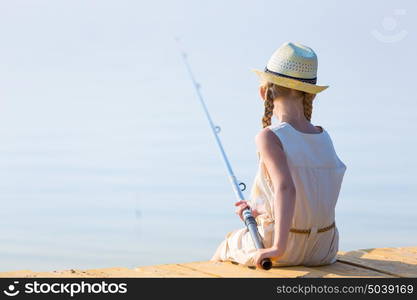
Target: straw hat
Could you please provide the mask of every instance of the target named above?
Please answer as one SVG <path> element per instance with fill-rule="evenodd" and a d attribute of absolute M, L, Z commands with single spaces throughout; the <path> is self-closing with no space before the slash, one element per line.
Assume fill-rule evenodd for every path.
<path fill-rule="evenodd" d="M 317 57 L 314 51 L 308 47 L 298 43 L 286 42 L 274 52 L 263 71 L 255 69 L 252 71 L 259 75 L 263 79 L 269 82 L 282 86 L 314 94 L 317 94 L 329 87 L 316 85 L 317 79 Z"/>

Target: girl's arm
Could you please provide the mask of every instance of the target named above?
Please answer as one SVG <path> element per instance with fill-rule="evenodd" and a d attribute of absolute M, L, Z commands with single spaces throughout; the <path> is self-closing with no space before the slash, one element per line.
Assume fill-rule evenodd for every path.
<path fill-rule="evenodd" d="M 273 186 L 274 194 L 274 199 L 273 206 L 275 218 L 274 238 L 273 245 L 269 250 L 271 257 L 278 257 L 283 255 L 287 246 L 288 237 L 294 213 L 295 201 L 295 188 L 287 162 L 286 156 L 280 140 L 269 128 L 264 128 L 256 137 L 256 144 L 267 170 Z"/>

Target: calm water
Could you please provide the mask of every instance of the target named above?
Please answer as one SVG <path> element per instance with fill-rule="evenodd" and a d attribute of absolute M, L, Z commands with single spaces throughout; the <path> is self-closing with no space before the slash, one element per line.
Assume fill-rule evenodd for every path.
<path fill-rule="evenodd" d="M 23 103 L 6 101 L 2 115 L 0 138 L 0 181 L 2 210 L 0 210 L 0 264 L 2 270 L 19 269 L 50 270 L 68 268 L 125 267 L 186 261 L 207 260 L 228 231 L 243 226 L 234 214 L 233 203 L 235 199 L 219 154 L 201 110 L 191 90 L 178 101 L 156 101 L 153 109 L 143 110 L 143 101 L 131 98 L 120 101 L 98 99 L 62 100 L 55 102 L 39 99 L 22 110 Z M 415 162 L 413 146 L 410 140 L 407 112 L 398 112 L 404 120 L 384 125 L 366 126 L 358 119 L 349 124 L 336 119 L 327 122 L 314 122 L 324 126 L 331 134 L 340 157 L 348 166 L 337 209 L 337 220 L 341 236 L 340 250 L 375 247 L 415 245 L 417 228 L 414 219 L 417 206 L 415 200 L 416 184 L 412 166 Z M 248 106 L 237 119 L 246 117 L 247 123 L 228 117 L 231 107 L 219 105 L 216 101 L 208 101 L 217 120 L 223 125 L 222 138 L 236 173 L 250 188 L 257 166 L 253 137 L 258 130 L 258 121 L 261 111 L 257 101 Z M 185 80 L 181 84 L 190 84 Z"/>

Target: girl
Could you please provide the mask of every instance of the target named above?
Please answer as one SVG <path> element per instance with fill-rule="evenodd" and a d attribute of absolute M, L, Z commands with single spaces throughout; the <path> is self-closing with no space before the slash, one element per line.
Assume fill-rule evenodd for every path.
<path fill-rule="evenodd" d="M 300 44 L 287 42 L 280 47 L 272 55 L 264 71 L 254 70 L 260 77 L 261 83 L 259 88 L 260 96 L 264 103 L 265 111 L 262 120 L 263 128 L 255 138 L 259 160 L 259 168 L 253 184 L 249 201 L 241 201 L 234 203 L 237 207 L 236 213 L 242 218 L 242 211 L 249 206 L 258 224 L 258 229 L 264 243 L 265 249 L 256 250 L 246 227 L 228 233 L 224 241 L 220 244 L 211 260 L 216 261 L 234 261 L 247 266 L 259 266 L 263 258 L 270 258 L 275 266 L 288 266 L 295 265 L 316 266 L 335 263 L 338 249 L 339 236 L 335 221 L 335 208 L 346 169 L 346 165 L 338 157 L 329 134 L 323 127 L 311 125 L 312 103 L 316 95 L 328 87 L 316 85 L 317 77 L 317 56 L 311 48 Z M 278 125 L 271 125 L 272 116 L 277 117 Z"/>

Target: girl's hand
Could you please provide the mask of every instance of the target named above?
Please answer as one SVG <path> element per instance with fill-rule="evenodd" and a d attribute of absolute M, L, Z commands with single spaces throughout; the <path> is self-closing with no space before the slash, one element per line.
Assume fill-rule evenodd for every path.
<path fill-rule="evenodd" d="M 262 269 L 261 263 L 263 259 L 268 258 L 272 259 L 276 259 L 282 256 L 283 254 L 283 252 L 279 249 L 274 247 L 270 247 L 272 248 L 258 249 L 256 255 L 255 253 L 254 259 L 255 263 L 258 268 Z"/>
<path fill-rule="evenodd" d="M 244 209 L 249 208 L 250 208 L 250 206 L 246 200 L 242 200 L 235 203 L 236 209 L 236 213 L 240 218 L 243 222 L 244 221 L 243 218 L 242 213 Z M 252 209 L 252 214 L 255 219 L 259 214 L 257 210 L 256 209 Z"/>

